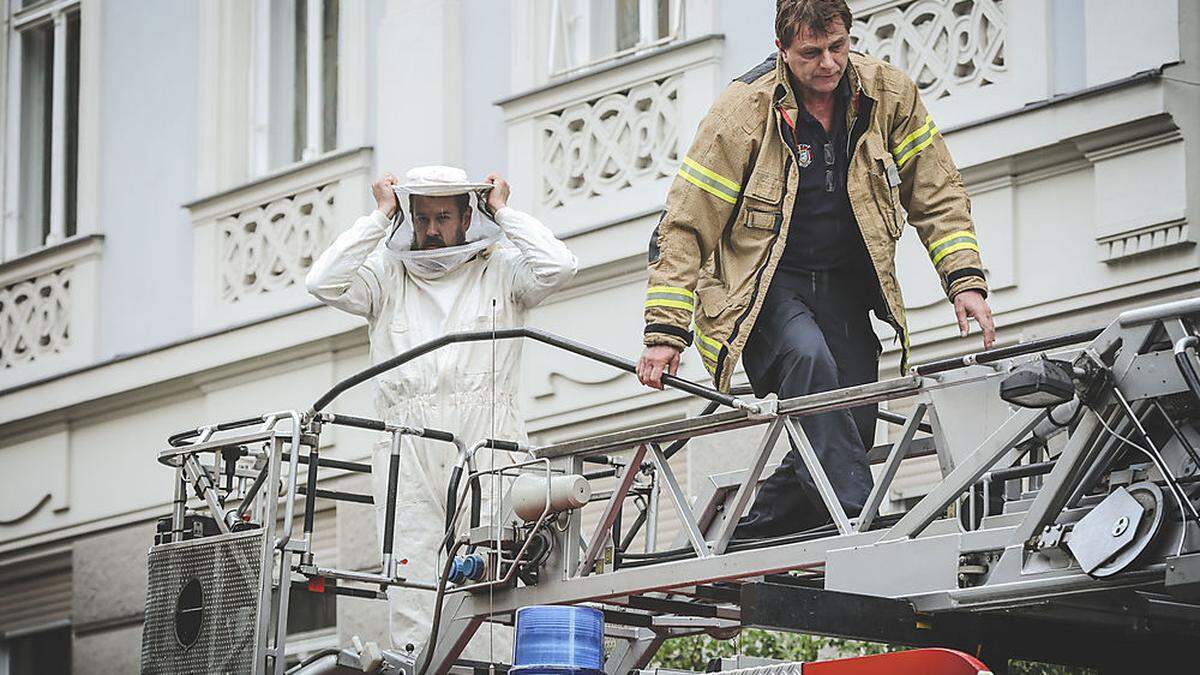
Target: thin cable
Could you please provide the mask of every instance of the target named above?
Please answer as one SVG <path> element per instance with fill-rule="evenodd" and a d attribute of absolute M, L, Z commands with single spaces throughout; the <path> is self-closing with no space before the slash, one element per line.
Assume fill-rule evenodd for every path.
<path fill-rule="evenodd" d="M 1183 493 L 1182 488 L 1176 483 L 1177 479 L 1166 464 L 1161 453 L 1157 448 L 1143 425 L 1141 420 L 1134 412 L 1132 408 L 1126 400 L 1119 389 L 1113 388 L 1113 394 L 1133 423 L 1135 427 L 1145 440 L 1147 445 L 1153 450 L 1152 458 L 1157 460 L 1157 466 L 1172 489 L 1177 492 L 1181 499 L 1185 499 L 1193 520 L 1196 524 L 1200 526 L 1200 512 L 1195 507 L 1188 496 Z M 1183 518 L 1187 516 L 1180 514 Z"/>
<path fill-rule="evenodd" d="M 1155 467 L 1159 467 L 1158 463 L 1151 452 L 1141 445 L 1119 434 L 1108 426 L 1101 415 L 1097 413 L 1096 417 L 1102 426 L 1111 436 L 1143 453 Z M 1176 556 L 1181 555 L 1183 546 L 1185 540 L 1188 521 L 1180 498 L 1169 484 L 1168 474 L 1160 466 L 1160 471 L 1164 472 L 1164 480 L 1168 480 L 1168 491 L 1175 499 L 1180 513 L 1181 523 L 1179 542 L 1177 547 Z"/>
<path fill-rule="evenodd" d="M 321 659 L 331 655 L 336 656 L 340 653 L 340 649 L 328 648 L 315 652 L 292 667 L 285 671 L 286 675 L 292 675 L 298 672 L 307 666 Z"/>
<path fill-rule="evenodd" d="M 496 319 L 497 303 L 494 297 L 491 302 L 492 324 L 490 389 L 491 389 L 490 431 L 489 438 L 496 438 L 496 328 Z M 491 473 L 490 484 L 492 518 L 495 526 L 494 543 L 495 547 L 496 579 L 501 577 L 501 566 L 502 548 L 500 544 L 500 528 L 498 508 L 498 486 L 500 475 Z M 489 639 L 489 656 L 490 672 L 495 672 L 494 636 L 495 621 L 488 621 Z M 495 584 L 489 584 L 489 617 L 494 617 L 494 592 Z M 490 469 L 494 472 L 496 460 L 496 448 L 489 448 Z"/>

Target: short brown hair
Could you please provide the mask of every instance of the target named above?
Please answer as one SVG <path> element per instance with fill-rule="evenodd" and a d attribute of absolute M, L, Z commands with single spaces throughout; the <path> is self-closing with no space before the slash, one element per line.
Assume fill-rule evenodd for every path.
<path fill-rule="evenodd" d="M 824 35 L 829 32 L 830 26 L 835 19 L 840 19 L 848 32 L 852 24 L 852 14 L 845 0 L 777 0 L 777 10 L 775 24 L 776 36 L 784 49 L 788 48 L 802 28 L 807 28 L 816 35 Z"/>

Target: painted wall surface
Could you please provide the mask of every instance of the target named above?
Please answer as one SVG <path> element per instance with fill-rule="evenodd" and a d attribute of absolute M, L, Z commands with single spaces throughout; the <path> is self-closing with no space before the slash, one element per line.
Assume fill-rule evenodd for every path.
<path fill-rule="evenodd" d="M 1129 76 L 1137 72 L 1175 63 L 1180 60 L 1180 40 L 1193 41 L 1179 33 L 1180 6 L 1189 4 L 1170 2 L 1132 5 L 1121 0 L 1090 0 L 1086 4 L 1085 15 L 1087 54 L 1087 85 L 1092 86 Z"/>
<path fill-rule="evenodd" d="M 199 52 L 196 3 L 144 3 L 133 0 L 107 0 L 102 3 L 101 54 L 103 75 L 99 101 L 80 103 L 101 109 L 100 146 L 100 231 L 106 236 L 100 285 L 103 307 L 100 320 L 98 359 L 136 352 L 182 338 L 191 333 L 192 225 L 181 205 L 196 197 L 198 103 L 197 90 Z"/>
<path fill-rule="evenodd" d="M 462 81 L 464 117 L 462 129 L 463 151 L 462 164 L 471 177 L 483 177 L 493 170 L 505 174 L 507 159 L 507 149 L 504 143 L 505 127 L 501 111 L 493 103 L 510 92 L 510 69 L 508 65 L 512 37 L 508 31 L 501 28 L 510 25 L 510 3 L 481 0 L 466 0 L 462 12 L 464 64 Z M 535 186 L 514 186 L 518 191 L 533 190 Z"/>
<path fill-rule="evenodd" d="M 731 81 L 760 63 L 776 51 L 774 23 L 774 2 L 723 2 L 718 4 L 718 30 L 726 36 L 725 49 L 719 76 L 723 82 Z"/>

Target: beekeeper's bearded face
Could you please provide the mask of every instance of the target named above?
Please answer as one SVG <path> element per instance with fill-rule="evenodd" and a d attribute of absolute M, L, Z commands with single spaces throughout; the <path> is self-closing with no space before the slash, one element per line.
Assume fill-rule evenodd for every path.
<path fill-rule="evenodd" d="M 471 221 L 472 210 L 469 204 L 469 194 L 448 196 L 432 196 L 410 195 L 410 208 L 413 224 L 413 250 L 429 250 L 465 244 L 465 235 Z"/>

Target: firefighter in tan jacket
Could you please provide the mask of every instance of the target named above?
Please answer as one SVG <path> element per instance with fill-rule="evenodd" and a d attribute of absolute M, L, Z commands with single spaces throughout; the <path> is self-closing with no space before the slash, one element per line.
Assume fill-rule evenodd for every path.
<path fill-rule="evenodd" d="M 907 362 L 908 335 L 893 257 L 905 220 L 915 227 L 954 306 L 961 334 L 966 335 L 970 317 L 982 327 L 985 348 L 995 340 L 986 284 L 965 190 L 945 144 L 907 75 L 885 62 L 849 51 L 850 12 L 844 0 L 777 0 L 777 53 L 729 85 L 703 120 L 668 195 L 666 211 L 651 240 L 643 352 L 637 375 L 644 384 L 661 388 L 661 374 L 676 372 L 680 352 L 692 342 L 718 387 L 726 391 L 740 356 L 756 395 L 786 398 L 870 382 L 877 378 L 880 346 L 867 313 L 872 310 L 895 329 L 902 345 L 901 369 Z M 873 485 L 865 451 L 874 440 L 875 405 L 803 417 L 802 425 L 850 518 L 858 514 Z M 830 518 L 795 447 L 761 488 L 750 513 L 739 523 L 738 538 L 777 536 L 822 525 Z"/>

